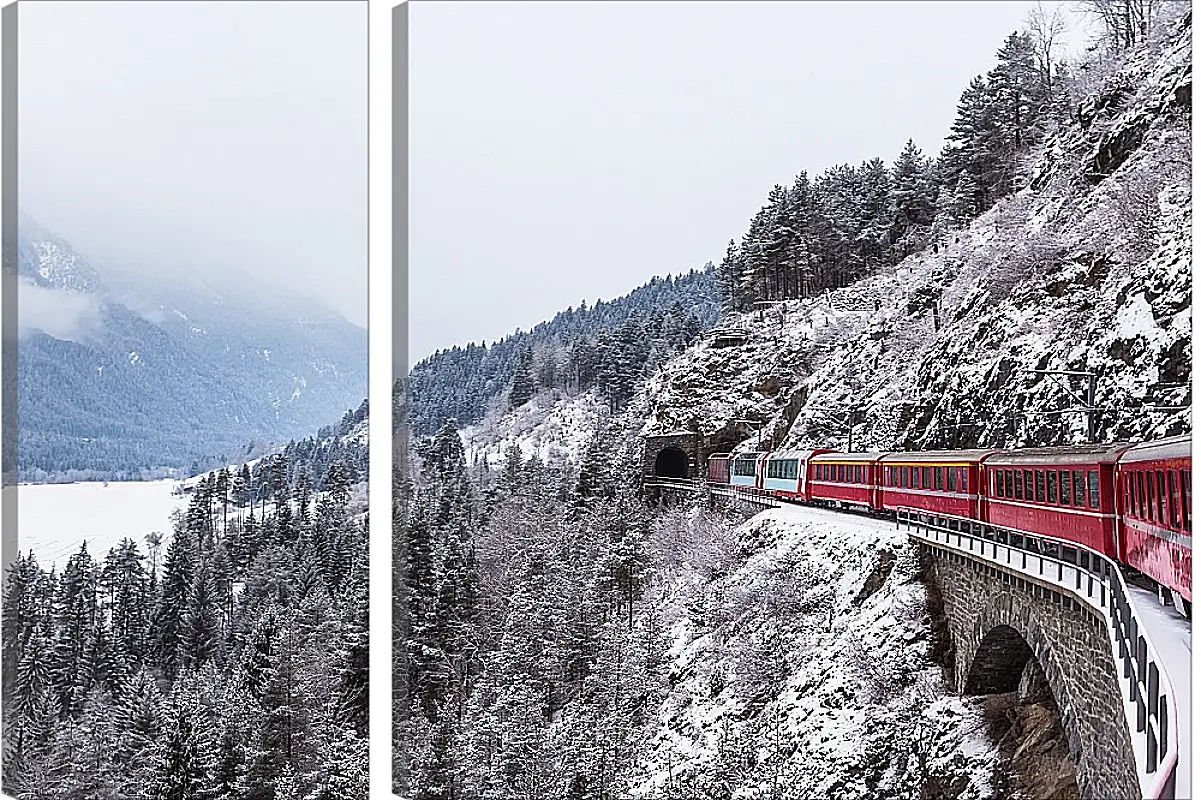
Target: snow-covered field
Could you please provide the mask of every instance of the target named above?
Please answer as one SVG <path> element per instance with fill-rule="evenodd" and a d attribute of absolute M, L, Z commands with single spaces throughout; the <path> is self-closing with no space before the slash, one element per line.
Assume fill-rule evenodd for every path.
<path fill-rule="evenodd" d="M 171 512 L 186 505 L 187 496 L 171 494 L 178 481 L 160 480 L 148 482 L 95 482 L 60 484 L 31 484 L 18 486 L 18 547 L 22 553 L 33 551 L 40 565 L 46 568 L 55 563 L 60 570 L 85 540 L 93 557 L 101 560 L 109 549 L 126 537 L 133 538 L 146 553 L 145 534 L 156 531 L 162 533 L 165 542 L 171 531 Z"/>

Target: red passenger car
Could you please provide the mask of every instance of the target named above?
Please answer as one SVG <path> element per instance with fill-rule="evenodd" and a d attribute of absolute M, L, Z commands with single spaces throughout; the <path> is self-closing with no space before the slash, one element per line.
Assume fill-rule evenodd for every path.
<path fill-rule="evenodd" d="M 718 453 L 710 456 L 708 460 L 707 478 L 709 483 L 727 485 L 730 483 L 730 466 L 732 458 L 731 454 L 727 453 Z"/>
<path fill-rule="evenodd" d="M 1115 463 L 1129 444 L 1104 444 L 1005 451 L 984 458 L 986 520 L 993 524 L 1077 542 L 1116 559 L 1120 557 L 1114 486 Z"/>
<path fill-rule="evenodd" d="M 1122 519 L 1122 560 L 1191 603 L 1191 436 L 1185 436 L 1132 446 L 1121 455 L 1117 467 L 1119 497 L 1118 504 Z"/>
<path fill-rule="evenodd" d="M 890 453 L 880 459 L 881 477 L 881 504 L 884 509 L 894 511 L 899 507 L 913 508 L 975 519 L 981 519 L 981 462 L 996 450 L 975 449 L 975 450 Z"/>
<path fill-rule="evenodd" d="M 810 499 L 817 501 L 833 502 L 842 505 L 856 505 L 879 510 L 879 463 L 882 453 L 824 453 L 811 457 L 810 462 Z"/>

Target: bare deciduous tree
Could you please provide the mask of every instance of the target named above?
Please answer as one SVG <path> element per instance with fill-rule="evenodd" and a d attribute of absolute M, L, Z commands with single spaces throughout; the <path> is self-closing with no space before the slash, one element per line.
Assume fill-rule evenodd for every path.
<path fill-rule="evenodd" d="M 1099 20 L 1105 28 L 1106 41 L 1118 50 L 1126 49 L 1146 40 L 1150 32 L 1153 19 L 1158 11 L 1164 4 L 1165 0 L 1081 0 L 1081 6 L 1084 11 Z"/>
<path fill-rule="evenodd" d="M 1053 94 L 1053 67 L 1060 37 L 1066 32 L 1067 21 L 1062 12 L 1062 6 L 1055 4 L 1049 12 L 1040 1 L 1035 8 L 1029 13 L 1026 24 L 1033 39 L 1044 92 L 1048 98 Z"/>

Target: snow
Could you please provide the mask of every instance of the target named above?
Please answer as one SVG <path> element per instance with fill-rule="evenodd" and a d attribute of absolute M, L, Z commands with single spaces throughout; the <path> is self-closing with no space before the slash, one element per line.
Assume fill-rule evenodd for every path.
<path fill-rule="evenodd" d="M 917 578 L 917 561 L 907 537 L 892 521 L 828 510 L 788 505 L 759 513 L 731 533 L 748 556 L 710 581 L 683 566 L 656 589 L 670 644 L 671 688 L 658 710 L 642 777 L 633 788 L 634 797 L 660 796 L 668 785 L 694 792 L 734 747 L 751 747 L 749 775 L 739 781 L 735 797 L 770 796 L 775 779 L 803 792 L 787 797 L 907 796 L 913 775 L 903 762 L 916 726 L 927 732 L 933 770 L 962 776 L 970 789 L 960 797 L 992 797 L 998 751 L 986 738 L 982 714 L 967 701 L 946 695 L 937 668 L 929 664 L 923 586 Z M 870 592 L 869 578 L 880 574 L 880 563 L 887 563 L 880 588 Z M 773 662 L 783 663 L 782 673 L 772 677 Z"/>
<path fill-rule="evenodd" d="M 491 467 L 504 464 L 506 450 L 516 443 L 521 449 L 523 459 L 528 459 L 536 452 L 544 463 L 558 457 L 578 464 L 608 407 L 591 392 L 572 397 L 556 391 L 538 394 L 522 407 L 501 415 L 490 414 L 481 423 L 461 429 L 468 464 L 473 464 L 484 458 Z"/>
<path fill-rule="evenodd" d="M 86 482 L 63 484 L 24 484 L 17 487 L 18 543 L 19 551 L 27 555 L 31 548 L 43 569 L 55 564 L 60 570 L 85 540 L 92 557 L 100 559 L 124 538 L 131 538 L 146 552 L 145 534 L 152 532 L 161 532 L 166 543 L 172 530 L 171 512 L 186 505 L 189 496 L 171 493 L 180 482 L 169 480 L 142 482 Z"/>

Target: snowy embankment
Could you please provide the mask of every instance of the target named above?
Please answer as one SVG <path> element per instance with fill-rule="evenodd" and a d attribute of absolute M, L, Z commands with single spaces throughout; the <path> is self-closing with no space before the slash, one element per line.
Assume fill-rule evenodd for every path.
<path fill-rule="evenodd" d="M 572 397 L 556 390 L 541 393 L 519 408 L 504 414 L 491 414 L 480 423 L 460 429 L 468 464 L 473 465 L 485 458 L 490 466 L 498 466 L 504 463 L 507 450 L 515 444 L 520 447 L 524 461 L 536 453 L 543 462 L 561 459 L 578 464 L 594 433 L 608 411 L 608 407 L 591 391 Z"/>
<path fill-rule="evenodd" d="M 995 797 L 998 753 L 984 733 L 986 723 L 980 709 L 945 693 L 940 669 L 931 662 L 926 588 L 920 581 L 916 552 L 892 522 L 818 509 L 788 507 L 762 512 L 736 529 L 739 553 L 707 577 L 691 555 L 660 573 L 666 576 L 657 589 L 670 644 L 666 657 L 671 660 L 668 694 L 657 713 L 634 789 L 636 795 L 682 797 L 729 786 L 733 797 L 842 798 L 921 796 L 935 786 L 952 787 L 959 800 Z"/>
<path fill-rule="evenodd" d="M 18 486 L 18 549 L 26 555 L 32 550 L 43 569 L 55 564 L 60 570 L 86 540 L 92 558 L 101 559 L 125 537 L 132 538 L 142 551 L 146 551 L 146 534 L 153 532 L 161 533 L 165 546 L 173 529 L 172 512 L 186 507 L 190 496 L 173 494 L 178 481 L 161 480 L 146 482 L 87 482 L 63 484 L 32 484 Z"/>

